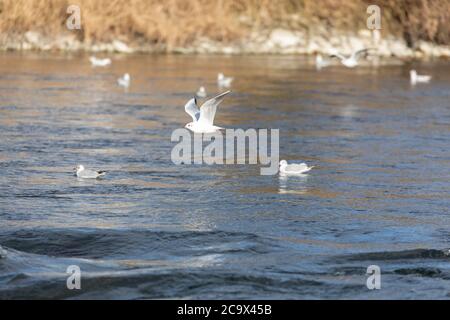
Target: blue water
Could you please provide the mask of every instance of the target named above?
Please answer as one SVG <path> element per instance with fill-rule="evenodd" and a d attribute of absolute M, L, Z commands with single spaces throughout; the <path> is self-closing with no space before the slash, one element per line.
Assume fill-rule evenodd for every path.
<path fill-rule="evenodd" d="M 316 71 L 311 61 L 297 57 L 257 56 L 163 56 L 155 55 L 115 56 L 110 68 L 91 68 L 87 56 L 78 55 L 2 53 L 0 57 L 0 244 L 5 251 L 0 261 L 0 299 L 76 298 L 138 299 L 147 298 L 277 299 L 334 298 L 357 299 L 450 299 L 450 63 L 439 61 L 417 64 L 365 66 L 351 70 L 336 66 Z M 304 161 L 316 167 L 305 177 L 261 176 L 259 165 L 174 165 L 170 160 L 172 131 L 192 121 L 182 108 L 199 86 L 204 85 L 210 95 L 220 92 L 215 83 L 217 71 L 236 77 L 231 93 L 220 106 L 216 118 L 217 124 L 229 128 L 280 128 L 280 157 L 289 161 Z M 88 167 L 109 171 L 105 179 L 92 181 L 80 180 L 73 176 L 72 167 L 81 163 Z M 78 265 L 82 271 L 81 290 L 67 290 L 68 265 Z M 378 265 L 381 270 L 381 290 L 369 290 L 366 285 L 368 265 Z M 432 82 L 411 87 L 408 70 L 413 67 L 421 73 L 434 75 Z M 116 86 L 116 79 L 126 72 L 131 73 L 132 83 L 128 91 Z"/>

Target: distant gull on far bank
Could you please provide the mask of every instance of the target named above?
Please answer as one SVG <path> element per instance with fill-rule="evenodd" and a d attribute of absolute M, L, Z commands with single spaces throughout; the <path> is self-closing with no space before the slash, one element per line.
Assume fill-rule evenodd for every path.
<path fill-rule="evenodd" d="M 205 98 L 207 95 L 205 87 L 201 86 L 196 93 L 196 96 L 200 98 Z"/>
<path fill-rule="evenodd" d="M 192 117 L 193 121 L 185 125 L 185 129 L 186 128 L 196 133 L 213 133 L 218 131 L 223 128 L 213 125 L 217 107 L 223 100 L 225 96 L 229 94 L 232 91 L 227 91 L 221 94 L 220 94 L 213 98 L 206 101 L 199 109 L 197 105 L 197 99 L 192 97 L 185 106 L 185 111 Z"/>
<path fill-rule="evenodd" d="M 227 88 L 231 86 L 231 84 L 234 79 L 233 77 L 225 77 L 223 73 L 219 73 L 217 78 L 218 86 L 221 87 Z"/>
<path fill-rule="evenodd" d="M 286 160 L 281 160 L 279 164 L 279 172 L 282 174 L 291 174 L 295 175 L 296 174 L 303 174 L 311 170 L 314 166 L 309 167 L 306 163 L 294 164 L 288 164 Z"/>
<path fill-rule="evenodd" d="M 330 55 L 330 57 L 335 58 L 333 57 L 340 59 L 341 63 L 345 66 L 349 68 L 353 68 L 357 66 L 359 58 L 363 55 L 367 55 L 367 54 L 370 49 L 363 49 L 355 51 L 348 57 L 346 57 L 338 53 Z"/>
<path fill-rule="evenodd" d="M 415 85 L 417 83 L 429 83 L 432 77 L 429 75 L 418 75 L 416 71 L 417 70 L 411 70 L 410 73 L 410 81 L 412 85 Z"/>
<path fill-rule="evenodd" d="M 111 64 L 111 59 L 107 58 L 101 59 L 94 57 L 96 56 L 91 56 L 89 59 L 92 65 L 92 66 L 97 67 L 103 67 L 107 66 Z"/>
<path fill-rule="evenodd" d="M 95 179 L 104 176 L 106 173 L 106 171 L 97 171 L 86 169 L 85 168 L 83 165 L 77 165 L 77 167 L 73 169 L 76 170 L 76 174 L 78 178 L 89 179 Z"/>
<path fill-rule="evenodd" d="M 118 84 L 118 85 L 123 87 L 128 88 L 130 84 L 130 79 L 131 81 L 130 75 L 127 73 L 122 76 L 124 77 L 122 77 L 117 80 Z"/>

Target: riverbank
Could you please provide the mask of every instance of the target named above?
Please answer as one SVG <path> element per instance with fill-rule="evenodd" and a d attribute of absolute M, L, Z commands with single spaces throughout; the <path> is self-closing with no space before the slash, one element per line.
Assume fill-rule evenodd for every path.
<path fill-rule="evenodd" d="M 319 53 L 326 55 L 338 52 L 345 54 L 363 48 L 374 48 L 371 53 L 376 56 L 383 57 L 394 57 L 406 59 L 450 58 L 450 47 L 419 40 L 415 49 L 409 47 L 405 41 L 394 36 L 381 37 L 380 32 L 361 29 L 356 33 L 348 33 L 337 32 L 330 34 L 308 34 L 298 31 L 278 28 L 273 30 L 265 30 L 253 33 L 244 39 L 224 43 L 204 37 L 199 37 L 190 44 L 183 46 L 176 46 L 168 50 L 166 46 L 161 44 L 148 44 L 135 42 L 130 44 L 116 39 L 110 42 L 82 42 L 73 35 L 67 34 L 53 38 L 47 37 L 37 31 L 30 31 L 21 36 L 14 37 L 0 36 L 0 48 L 5 51 L 16 50 L 61 51 L 76 51 L 114 53 L 152 53 L 207 54 L 289 54 L 312 55 Z"/>
<path fill-rule="evenodd" d="M 376 0 L 372 1 L 360 0 L 349 1 L 325 0 L 319 2 L 311 0 L 272 1 L 268 0 L 227 0 L 217 1 L 197 0 L 187 1 L 175 0 L 167 2 L 135 0 L 132 4 L 116 0 L 78 1 L 79 19 L 79 28 L 69 30 L 66 23 L 73 11 L 67 12 L 70 4 L 67 0 L 0 0 L 0 50 L 20 50 L 110 52 L 131 53 L 135 52 L 170 53 L 271 54 L 332 54 L 336 52 L 346 53 L 363 48 L 376 48 L 371 53 L 383 57 L 395 57 L 409 59 L 450 58 L 450 27 L 447 22 L 450 18 L 450 3 L 442 0 L 428 0 L 413 2 L 402 0 Z M 375 4 L 380 8 L 380 30 L 371 31 L 367 28 L 368 6 Z"/>

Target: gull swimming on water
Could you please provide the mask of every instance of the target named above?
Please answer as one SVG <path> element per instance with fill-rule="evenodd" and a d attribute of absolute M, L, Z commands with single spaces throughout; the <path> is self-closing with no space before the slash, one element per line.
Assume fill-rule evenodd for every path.
<path fill-rule="evenodd" d="M 83 165 L 77 165 L 77 167 L 73 169 L 76 170 L 76 174 L 78 178 L 89 179 L 95 179 L 104 176 L 106 173 L 106 171 L 97 171 L 86 169 L 85 169 Z"/>
<path fill-rule="evenodd" d="M 223 128 L 213 125 L 217 107 L 222 101 L 226 95 L 232 91 L 227 91 L 220 94 L 213 98 L 206 101 L 199 109 L 197 105 L 197 99 L 192 97 L 185 106 L 185 111 L 193 118 L 193 122 L 186 124 L 185 128 L 186 128 L 196 133 L 213 133 L 218 131 Z"/>
<path fill-rule="evenodd" d="M 281 160 L 279 164 L 279 172 L 282 174 L 302 174 L 307 172 L 311 170 L 314 166 L 309 167 L 306 163 L 296 164 L 288 164 L 286 160 Z"/>
<path fill-rule="evenodd" d="M 117 81 L 119 86 L 124 86 L 122 87 L 128 88 L 130 84 L 130 75 L 127 73 L 122 76 L 124 77 L 119 78 Z"/>
<path fill-rule="evenodd" d="M 366 55 L 369 50 L 370 49 L 362 49 L 360 50 L 355 51 L 348 57 L 346 57 L 338 53 L 330 55 L 331 58 L 335 57 L 339 59 L 343 65 L 349 68 L 353 68 L 357 66 L 358 64 L 358 60 L 362 54 Z"/>
<path fill-rule="evenodd" d="M 95 56 L 91 56 L 89 59 L 93 67 L 98 67 L 96 66 L 103 67 L 107 66 L 111 64 L 111 59 L 107 58 L 103 59 L 96 58 Z"/>
<path fill-rule="evenodd" d="M 330 62 L 324 60 L 321 54 L 317 54 L 316 57 L 316 69 L 320 70 L 321 69 L 326 67 L 330 65 Z"/>
<path fill-rule="evenodd" d="M 198 90 L 196 94 L 197 97 L 201 98 L 205 98 L 207 95 L 205 88 L 202 85 Z"/>
<path fill-rule="evenodd" d="M 225 77 L 223 73 L 219 73 L 217 79 L 219 88 L 220 87 L 226 87 L 226 88 L 230 87 L 232 82 L 235 79 L 232 77 Z"/>
<path fill-rule="evenodd" d="M 411 70 L 410 73 L 410 80 L 411 84 L 415 85 L 417 83 L 429 83 L 432 77 L 429 75 L 418 75 L 416 71 L 417 70 Z"/>

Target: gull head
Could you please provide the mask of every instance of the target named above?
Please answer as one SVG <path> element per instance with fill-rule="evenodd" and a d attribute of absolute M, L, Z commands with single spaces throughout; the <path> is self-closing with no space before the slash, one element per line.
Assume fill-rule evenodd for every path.
<path fill-rule="evenodd" d="M 73 169 L 77 172 L 82 171 L 84 170 L 84 166 L 82 165 L 78 165 Z"/>
<path fill-rule="evenodd" d="M 286 160 L 282 160 L 279 162 L 279 166 L 282 167 L 288 166 L 286 165 L 288 164 Z"/>
<path fill-rule="evenodd" d="M 218 73 L 218 80 L 223 80 L 224 78 L 224 74 L 222 73 Z"/>
<path fill-rule="evenodd" d="M 129 81 L 130 80 L 130 76 L 127 72 L 126 75 L 125 73 L 123 77 L 125 81 Z"/>

